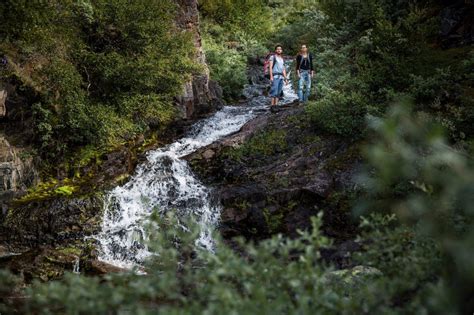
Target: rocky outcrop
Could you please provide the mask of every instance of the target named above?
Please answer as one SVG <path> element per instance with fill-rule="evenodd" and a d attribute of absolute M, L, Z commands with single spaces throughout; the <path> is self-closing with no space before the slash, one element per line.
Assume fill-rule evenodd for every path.
<path fill-rule="evenodd" d="M 6 212 L 7 208 L 7 202 L 19 194 L 25 191 L 29 187 L 36 184 L 38 182 L 39 178 L 38 174 L 33 165 L 33 159 L 27 150 L 10 145 L 4 136 L 0 135 L 0 203 L 2 208 L 3 216 Z"/>
<path fill-rule="evenodd" d="M 221 218 L 220 230 L 224 238 L 230 239 L 235 236 L 244 236 L 250 239 L 262 239 L 276 233 L 282 233 L 292 236 L 297 235 L 297 230 L 310 228 L 310 217 L 316 215 L 319 211 L 324 211 L 324 233 L 342 241 L 352 238 L 355 228 L 350 219 L 350 193 L 355 189 L 353 178 L 360 161 L 359 143 L 353 143 L 346 140 L 325 135 L 320 137 L 318 133 L 305 118 L 304 109 L 300 104 L 276 112 L 264 114 L 246 124 L 239 133 L 206 147 L 187 157 L 193 169 L 209 185 L 214 187 L 223 207 Z"/>
<path fill-rule="evenodd" d="M 193 34 L 194 45 L 196 49 L 196 62 L 203 66 L 204 72 L 201 74 L 193 76 L 192 80 L 186 83 L 183 89 L 183 94 L 176 98 L 182 113 L 182 117 L 188 119 L 211 112 L 222 105 L 222 90 L 218 84 L 214 81 L 210 80 L 209 75 L 209 70 L 206 64 L 206 60 L 202 45 L 201 37 L 199 27 L 199 13 L 197 4 L 197 0 L 177 0 L 180 9 L 177 18 L 177 25 L 181 28 L 190 32 Z"/>
<path fill-rule="evenodd" d="M 2 235 L 4 243 L 20 248 L 34 248 L 39 246 L 64 244 L 74 242 L 94 233 L 98 231 L 100 224 L 103 207 L 103 202 L 99 193 L 88 196 L 69 197 L 71 196 L 57 197 L 16 204 L 12 205 L 3 225 L 10 233 Z"/>

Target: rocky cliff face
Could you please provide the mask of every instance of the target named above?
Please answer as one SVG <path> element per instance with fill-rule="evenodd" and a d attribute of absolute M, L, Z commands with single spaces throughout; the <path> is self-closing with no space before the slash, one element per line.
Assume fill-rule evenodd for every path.
<path fill-rule="evenodd" d="M 196 61 L 204 67 L 204 73 L 194 76 L 191 81 L 185 83 L 183 94 L 176 98 L 181 109 L 183 118 L 192 118 L 209 112 L 222 105 L 222 90 L 215 81 L 210 80 L 209 76 L 209 72 L 202 46 L 201 37 L 199 29 L 199 14 L 197 4 L 197 0 L 177 0 L 180 9 L 177 18 L 177 25 L 184 30 L 190 31 L 193 34 L 194 44 L 196 48 Z"/>
<path fill-rule="evenodd" d="M 8 200 L 17 194 L 25 190 L 36 183 L 38 179 L 38 175 L 33 165 L 32 157 L 27 155 L 23 149 L 14 147 L 6 140 L 4 136 L 0 134 L 0 205 L 4 213 L 7 207 L 4 202 Z"/>

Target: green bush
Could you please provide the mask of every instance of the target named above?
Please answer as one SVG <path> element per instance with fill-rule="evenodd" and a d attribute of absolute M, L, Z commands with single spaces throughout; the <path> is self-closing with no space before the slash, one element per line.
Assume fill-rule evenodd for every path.
<path fill-rule="evenodd" d="M 56 161 L 65 155 L 75 152 L 78 147 L 86 145 L 109 147 L 135 136 L 153 127 L 163 127 L 170 123 L 177 114 L 173 107 L 173 97 L 181 93 L 183 84 L 194 73 L 202 71 L 193 61 L 195 53 L 191 35 L 185 32 L 177 31 L 175 26 L 176 4 L 171 0 L 135 1 L 116 0 L 112 1 L 94 1 L 84 0 L 79 2 L 45 1 L 28 3 L 24 1 L 16 3 L 9 1 L 0 9 L 1 20 L 11 27 L 12 31 L 0 47 L 15 66 L 5 80 L 19 80 L 36 92 L 35 105 L 32 109 L 34 116 L 35 141 L 43 157 Z M 22 21 L 15 25 L 17 17 Z"/>
<path fill-rule="evenodd" d="M 448 294 L 443 300 L 439 300 L 436 307 L 442 308 L 456 305 L 461 313 L 474 309 L 473 293 L 474 275 L 468 266 L 474 263 L 472 254 L 466 255 L 474 239 L 472 231 L 474 223 L 473 208 L 474 167 L 470 158 L 461 152 L 456 151 L 448 145 L 444 137 L 442 128 L 436 124 L 413 115 L 407 105 L 402 103 L 392 108 L 389 116 L 386 120 L 375 119 L 370 123 L 377 136 L 375 143 L 367 148 L 367 157 L 370 167 L 366 172 L 362 182 L 368 193 L 368 209 L 393 213 L 405 223 L 417 227 L 413 232 L 416 237 L 427 237 L 434 241 L 441 254 L 442 280 L 437 284 L 438 288 Z M 412 187 L 401 194 L 394 193 L 393 188 L 402 184 Z"/>
<path fill-rule="evenodd" d="M 219 0 L 204 0 L 199 2 L 200 6 L 200 11 L 204 17 L 225 28 L 230 34 L 234 34 L 236 32 L 243 32 L 251 35 L 258 40 L 264 40 L 273 27 L 271 12 L 267 6 L 265 0 L 241 0 L 233 1 L 227 0 L 223 1 Z"/>
<path fill-rule="evenodd" d="M 274 27 L 271 11 L 265 0 L 249 0 L 227 1 L 206 0 L 198 2 L 202 16 L 203 44 L 210 71 L 211 78 L 217 81 L 223 89 L 224 97 L 227 101 L 234 101 L 240 98 L 242 89 L 247 82 L 247 61 L 254 61 L 255 57 L 265 55 L 268 51 L 264 44 Z"/>
<path fill-rule="evenodd" d="M 206 51 L 206 56 L 210 71 L 211 77 L 219 83 L 223 90 L 224 96 L 226 99 L 230 101 L 238 99 L 241 95 L 242 89 L 247 80 L 246 72 L 247 60 L 245 56 L 234 49 L 225 47 L 222 45 L 216 42 L 210 37 L 205 37 L 203 44 Z"/>
<path fill-rule="evenodd" d="M 364 131 L 366 126 L 365 121 L 365 116 L 367 112 L 367 105 L 364 99 L 364 96 L 356 92 L 349 94 L 337 91 L 331 91 L 322 98 L 316 101 L 308 103 L 306 110 L 311 120 L 317 127 L 326 132 L 344 136 L 355 136 L 359 135 Z"/>

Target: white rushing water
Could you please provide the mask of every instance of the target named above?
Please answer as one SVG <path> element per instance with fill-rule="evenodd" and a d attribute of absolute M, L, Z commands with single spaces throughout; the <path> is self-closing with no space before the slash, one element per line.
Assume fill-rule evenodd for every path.
<path fill-rule="evenodd" d="M 195 245 L 213 250 L 212 232 L 218 222 L 220 213 L 220 205 L 212 195 L 212 191 L 202 183 L 193 173 L 183 157 L 226 136 L 238 131 L 244 124 L 268 107 L 269 101 L 268 97 L 263 96 L 261 90 L 250 84 L 244 91 L 244 95 L 252 95 L 251 99 L 242 106 L 226 106 L 211 117 L 198 122 L 194 125 L 186 136 L 167 146 L 148 152 L 144 163 L 140 164 L 129 182 L 110 191 L 105 198 L 105 210 L 101 233 L 95 237 L 99 243 L 100 254 L 99 259 L 117 266 L 128 268 L 140 264 L 151 254 L 146 245 L 147 239 L 145 228 L 148 217 L 154 211 L 163 214 L 169 211 L 174 211 L 178 218 L 185 218 L 193 215 L 198 221 L 201 233 Z M 297 97 L 290 85 L 285 86 L 283 103 L 293 102 Z"/>

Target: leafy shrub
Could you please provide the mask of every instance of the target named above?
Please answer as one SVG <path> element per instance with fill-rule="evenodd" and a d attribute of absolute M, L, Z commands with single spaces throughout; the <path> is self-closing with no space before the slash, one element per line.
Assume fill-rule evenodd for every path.
<path fill-rule="evenodd" d="M 34 118 L 35 141 L 43 158 L 54 161 L 76 150 L 78 146 L 91 145 L 103 147 L 112 146 L 147 130 L 151 127 L 164 127 L 174 119 L 176 113 L 173 109 L 173 97 L 182 93 L 182 85 L 192 74 L 203 70 L 193 62 L 195 52 L 190 33 L 175 31 L 176 4 L 169 0 L 137 1 L 131 2 L 122 0 L 106 1 L 94 1 L 85 0 L 77 2 L 48 1 L 18 2 L 7 1 L 0 10 L 2 21 L 11 26 L 12 34 L 7 34 L 9 41 L 2 42 L 1 47 L 15 66 L 6 80 L 18 79 L 24 84 L 33 88 L 38 94 L 33 110 Z M 17 17 L 22 20 L 13 27 Z"/>
<path fill-rule="evenodd" d="M 241 92 L 244 85 L 247 81 L 246 70 L 247 61 L 246 57 L 234 49 L 225 47 L 223 45 L 219 44 L 209 37 L 205 37 L 204 44 L 206 51 L 206 56 L 210 71 L 211 77 L 219 83 L 223 90 L 224 96 L 226 99 L 231 101 L 237 99 L 241 96 Z"/>
<path fill-rule="evenodd" d="M 471 232 L 474 224 L 473 207 L 474 167 L 470 158 L 448 146 L 440 126 L 432 122 L 417 118 L 404 103 L 392 108 L 388 118 L 384 120 L 376 119 L 371 124 L 378 136 L 375 144 L 367 148 L 367 157 L 371 167 L 366 172 L 363 183 L 367 189 L 369 202 L 369 209 L 394 213 L 404 222 L 412 226 L 419 225 L 413 232 L 418 237 L 427 237 L 433 239 L 440 251 L 442 260 L 443 279 L 438 285 L 446 292 L 450 292 L 446 298 L 438 303 L 436 307 L 442 308 L 450 305 L 457 305 L 460 312 L 465 312 L 474 308 L 474 301 L 472 300 L 474 277 L 468 266 L 473 263 L 473 255 L 464 255 L 474 238 Z M 401 183 L 412 186 L 402 195 L 393 193 L 393 188 Z"/>
<path fill-rule="evenodd" d="M 266 1 L 262 0 L 241 0 L 233 1 L 207 0 L 199 1 L 200 5 L 200 10 L 204 17 L 219 25 L 221 25 L 232 34 L 236 32 L 243 32 L 251 35 L 255 38 L 259 40 L 265 39 L 272 27 L 272 19 L 271 12 L 267 6 Z"/>
<path fill-rule="evenodd" d="M 364 98 L 360 93 L 354 92 L 350 94 L 345 94 L 338 91 L 333 91 L 317 101 L 311 102 L 307 105 L 307 112 L 312 122 L 318 127 L 327 132 L 343 136 L 356 136 L 362 132 L 365 128 L 365 116 L 367 112 L 366 105 Z"/>

